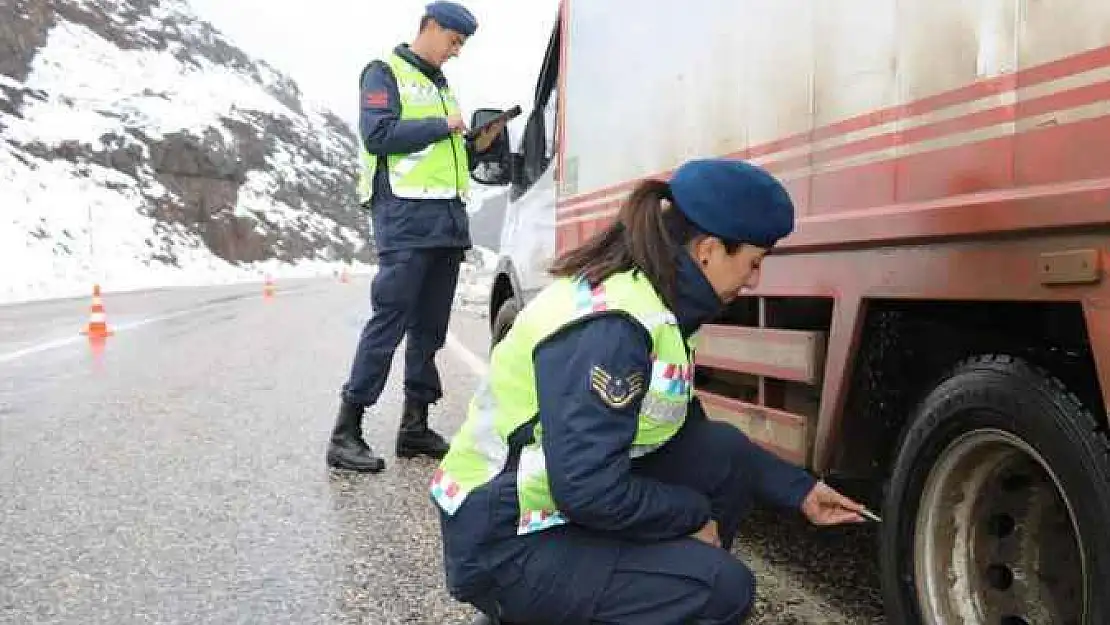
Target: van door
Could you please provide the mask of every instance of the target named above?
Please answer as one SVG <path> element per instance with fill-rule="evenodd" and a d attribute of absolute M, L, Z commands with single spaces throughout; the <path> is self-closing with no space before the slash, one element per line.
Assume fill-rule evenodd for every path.
<path fill-rule="evenodd" d="M 522 298 L 526 302 L 537 292 L 552 281 L 547 271 L 555 252 L 555 210 L 556 202 L 555 173 L 557 146 L 559 42 L 560 34 L 558 23 L 551 38 L 537 85 L 535 105 L 522 134 L 520 154 L 513 167 L 520 169 L 514 176 L 500 244 L 501 251 L 511 259 L 516 271 Z"/>

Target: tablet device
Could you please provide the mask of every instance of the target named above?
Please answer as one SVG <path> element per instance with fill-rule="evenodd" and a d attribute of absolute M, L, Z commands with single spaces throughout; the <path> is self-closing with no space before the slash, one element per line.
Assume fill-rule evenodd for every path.
<path fill-rule="evenodd" d="M 503 113 L 491 119 L 478 128 L 468 131 L 465 135 L 466 140 L 472 140 L 476 138 L 483 132 L 494 125 L 502 121 L 508 121 L 520 115 L 522 111 L 520 106 L 516 105 Z"/>

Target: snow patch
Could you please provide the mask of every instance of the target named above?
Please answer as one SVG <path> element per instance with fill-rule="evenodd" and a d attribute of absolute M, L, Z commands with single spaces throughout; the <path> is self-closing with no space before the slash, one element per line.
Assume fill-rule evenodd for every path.
<path fill-rule="evenodd" d="M 350 142 L 331 130 L 323 108 L 306 106 L 303 116 L 266 91 L 279 90 L 286 81 L 268 65 L 255 63 L 261 82 L 251 75 L 192 54 L 187 63 L 174 56 L 188 47 L 171 41 L 167 49 L 121 49 L 86 26 L 59 19 L 33 60 L 26 84 L 0 75 L 0 86 L 33 91 L 35 97 L 24 98 L 18 117 L 0 113 L 0 244 L 7 269 L 0 273 L 0 303 L 87 295 L 95 282 L 108 291 L 263 280 L 267 274 L 275 278 L 333 275 L 344 265 L 350 273 L 372 272 L 371 266 L 309 259 L 293 265 L 278 261 L 233 265 L 212 254 L 198 236 L 175 224 L 161 222 L 150 215 L 155 203 L 169 195 L 150 167 L 150 151 L 141 135 L 153 140 L 184 131 L 199 137 L 215 130 L 227 146 L 236 142 L 223 120 L 236 120 L 258 128 L 257 113 L 285 119 L 294 127 L 302 146 L 278 141 L 269 149 L 265 171 L 251 171 L 239 192 L 233 214 L 317 234 L 347 247 L 362 247 L 364 236 L 315 212 L 276 201 L 273 195 L 285 184 L 336 172 L 313 156 L 304 144 L 337 162 L 352 158 Z M 118 0 L 77 0 L 133 35 L 173 28 L 190 40 L 224 43 L 219 34 L 199 21 L 183 2 L 162 2 L 135 23 L 122 18 L 125 3 Z M 91 146 L 92 150 L 140 147 L 133 177 L 117 170 L 90 163 L 40 159 L 36 145 L 51 148 L 73 143 Z"/>
<path fill-rule="evenodd" d="M 489 297 L 498 258 L 497 254 L 491 250 L 480 246 L 476 246 L 467 252 L 467 257 L 461 266 L 454 304 L 456 308 L 468 311 L 482 317 L 488 317 Z"/>
<path fill-rule="evenodd" d="M 307 260 L 293 265 L 274 260 L 235 266 L 211 254 L 197 237 L 176 224 L 164 224 L 142 214 L 143 197 L 137 181 L 115 170 L 91 165 L 75 166 L 67 161 L 46 161 L 9 148 L 0 152 L 0 206 L 4 207 L 0 244 L 8 270 L 0 274 L 0 303 L 88 295 L 92 284 L 101 284 L 106 291 L 124 291 L 165 286 L 185 286 L 260 281 L 268 274 L 276 278 L 333 275 L 337 263 Z M 300 212 L 306 228 L 321 228 L 320 219 L 315 213 Z M 372 267 L 356 262 L 348 269 L 353 273 L 367 273 Z M 177 259 L 172 265 L 165 262 L 169 258 Z"/>
<path fill-rule="evenodd" d="M 209 128 L 222 128 L 221 116 L 246 121 L 243 110 L 259 111 L 294 119 L 299 116 L 263 90 L 246 75 L 200 58 L 199 69 L 183 64 L 170 54 L 149 50 L 122 50 L 83 25 L 60 21 L 51 31 L 45 44 L 33 61 L 25 87 L 41 90 L 49 94 L 45 102 L 30 102 L 22 111 L 24 136 L 14 137 L 23 140 L 75 140 L 93 144 L 106 132 L 124 133 L 127 128 L 139 129 L 152 138 L 161 138 L 168 133 L 189 130 L 199 135 Z"/>

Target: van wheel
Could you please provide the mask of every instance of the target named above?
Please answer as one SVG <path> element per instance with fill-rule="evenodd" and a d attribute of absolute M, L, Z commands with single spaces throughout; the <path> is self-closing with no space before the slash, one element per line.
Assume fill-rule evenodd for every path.
<path fill-rule="evenodd" d="M 491 350 L 505 337 L 512 325 L 519 311 L 519 308 L 514 298 L 511 297 L 503 303 L 499 309 L 492 325 L 491 340 Z"/>
<path fill-rule="evenodd" d="M 881 562 L 884 602 L 892 623 L 939 625 L 1028 625 L 1045 623 L 1087 625 L 1110 623 L 1110 533 L 1104 529 L 1110 514 L 1110 444 L 1092 414 L 1057 381 L 1018 359 L 1006 356 L 979 356 L 964 363 L 926 397 L 904 435 L 891 475 L 881 534 Z"/>

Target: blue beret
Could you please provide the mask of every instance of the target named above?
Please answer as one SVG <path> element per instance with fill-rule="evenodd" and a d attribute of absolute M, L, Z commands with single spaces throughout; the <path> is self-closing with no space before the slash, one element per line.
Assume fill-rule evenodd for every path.
<path fill-rule="evenodd" d="M 476 18 L 463 6 L 454 2 L 442 1 L 436 1 L 426 6 L 426 16 L 430 17 L 443 27 L 469 37 L 473 35 L 478 26 Z"/>
<path fill-rule="evenodd" d="M 742 161 L 723 159 L 690 160 L 676 170 L 669 183 L 672 197 L 678 209 L 702 231 L 725 241 L 751 244 L 763 248 L 770 248 L 794 229 L 794 207 L 788 192 L 776 178 L 763 169 Z"/>

